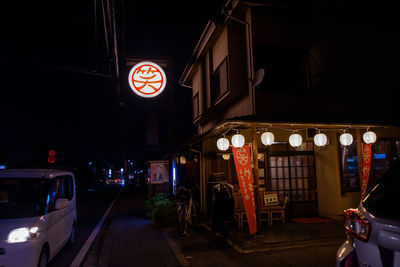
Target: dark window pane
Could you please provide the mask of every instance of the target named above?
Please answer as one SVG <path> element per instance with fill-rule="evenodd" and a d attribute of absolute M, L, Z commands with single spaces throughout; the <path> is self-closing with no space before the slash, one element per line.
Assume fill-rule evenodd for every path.
<path fill-rule="evenodd" d="M 341 145 L 340 150 L 341 148 L 341 162 L 343 182 L 343 188 L 344 192 L 360 191 L 360 182 L 358 166 L 357 147 L 355 139 L 352 144 L 348 146 Z"/>
<path fill-rule="evenodd" d="M 211 81 L 211 92 L 210 90 L 211 97 L 211 101 L 214 102 L 220 97 L 224 95 L 229 90 L 228 87 L 228 79 L 227 62 L 226 57 L 224 60 L 212 74 Z"/>

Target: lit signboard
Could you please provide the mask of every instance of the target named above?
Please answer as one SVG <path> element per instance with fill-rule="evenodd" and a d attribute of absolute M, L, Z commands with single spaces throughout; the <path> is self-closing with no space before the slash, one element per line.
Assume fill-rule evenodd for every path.
<path fill-rule="evenodd" d="M 142 97 L 149 98 L 155 97 L 160 94 L 164 89 L 166 85 L 166 76 L 162 68 L 158 65 L 152 62 L 141 62 L 132 67 L 130 71 L 128 81 L 129 79 L 129 84 L 133 92 Z"/>

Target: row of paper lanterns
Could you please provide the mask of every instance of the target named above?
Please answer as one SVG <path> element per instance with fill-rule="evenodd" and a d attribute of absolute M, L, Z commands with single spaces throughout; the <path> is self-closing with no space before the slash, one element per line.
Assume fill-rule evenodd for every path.
<path fill-rule="evenodd" d="M 233 135 L 231 139 L 232 146 L 238 148 L 242 147 L 245 143 L 245 139 L 243 135 L 238 133 Z M 321 147 L 325 146 L 328 140 L 327 136 L 323 133 L 319 133 L 314 136 L 314 142 L 316 146 Z M 261 135 L 261 140 L 263 144 L 267 146 L 273 144 L 274 140 L 274 133 L 267 131 Z M 289 144 L 293 147 L 299 147 L 302 143 L 302 136 L 297 133 L 293 133 L 289 138 Z M 375 143 L 377 139 L 376 134 L 372 131 L 367 130 L 363 135 L 363 139 L 366 144 L 370 144 Z M 341 134 L 339 139 L 341 144 L 345 146 L 351 145 L 353 141 L 353 136 L 349 133 L 345 132 Z M 217 140 L 217 146 L 219 150 L 224 151 L 228 149 L 230 145 L 229 141 L 226 137 L 222 137 Z"/>

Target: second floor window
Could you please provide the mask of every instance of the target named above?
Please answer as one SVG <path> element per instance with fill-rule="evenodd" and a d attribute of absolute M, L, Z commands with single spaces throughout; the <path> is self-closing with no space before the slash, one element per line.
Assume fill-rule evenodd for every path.
<path fill-rule="evenodd" d="M 212 74 L 211 81 L 211 90 L 210 94 L 211 98 L 211 102 L 213 103 L 219 99 L 222 96 L 228 92 L 228 77 L 227 62 L 227 58 L 225 58 Z"/>

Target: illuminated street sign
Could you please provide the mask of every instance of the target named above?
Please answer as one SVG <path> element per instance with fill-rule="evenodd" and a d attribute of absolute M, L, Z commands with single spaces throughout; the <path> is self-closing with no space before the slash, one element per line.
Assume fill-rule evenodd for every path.
<path fill-rule="evenodd" d="M 56 151 L 54 150 L 49 150 L 48 153 L 49 157 L 48 158 L 48 162 L 52 164 L 55 163 L 56 159 L 55 157 Z"/>
<path fill-rule="evenodd" d="M 142 97 L 149 98 L 155 97 L 161 93 L 164 89 L 166 85 L 166 76 L 162 68 L 156 64 L 151 62 L 142 62 L 133 66 L 129 74 L 129 84 L 133 92 Z"/>

